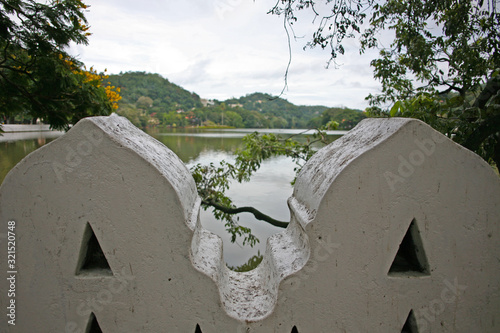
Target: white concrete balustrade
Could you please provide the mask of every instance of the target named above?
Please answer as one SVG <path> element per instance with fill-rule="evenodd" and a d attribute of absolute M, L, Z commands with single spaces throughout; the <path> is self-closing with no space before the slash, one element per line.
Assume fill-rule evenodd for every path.
<path fill-rule="evenodd" d="M 367 119 L 343 137 L 316 153 L 299 174 L 290 203 L 291 219 L 288 228 L 268 239 L 264 259 L 257 269 L 244 273 L 231 272 L 224 263 L 220 238 L 203 228 L 199 220 L 200 201 L 191 175 L 180 159 L 161 143 L 136 128 L 124 118 L 114 116 L 83 119 L 65 135 L 30 154 L 7 175 L 0 191 L 0 260 L 5 278 L 0 283 L 1 332 L 120 332 L 301 332 L 500 332 L 500 181 L 493 169 L 478 156 L 458 145 L 420 121 L 408 119 Z"/>

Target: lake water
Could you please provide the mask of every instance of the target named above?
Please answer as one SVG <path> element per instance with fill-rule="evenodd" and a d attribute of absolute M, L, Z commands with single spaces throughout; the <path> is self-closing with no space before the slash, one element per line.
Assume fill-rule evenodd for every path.
<path fill-rule="evenodd" d="M 290 158 L 276 157 L 263 162 L 259 171 L 254 174 L 250 182 L 240 184 L 235 182 L 227 193 L 236 206 L 253 206 L 269 216 L 282 221 L 289 221 L 290 217 L 287 201 L 293 189 L 290 183 L 295 178 L 294 165 Z M 198 163 L 207 164 L 223 160 L 234 161 L 234 152 L 242 146 L 242 137 L 256 130 L 250 129 L 210 130 L 182 129 L 163 131 L 153 129 L 146 131 L 171 149 L 189 167 Z M 239 214 L 238 224 L 251 228 L 253 232 L 261 241 L 252 248 L 247 245 L 242 247 L 242 239 L 238 239 L 235 243 L 230 243 L 230 235 L 225 231 L 223 223 L 216 220 L 210 211 L 202 211 L 200 216 L 202 224 L 208 229 L 220 236 L 223 241 L 225 262 L 231 266 L 238 266 L 244 263 L 251 257 L 259 252 L 264 254 L 266 240 L 271 234 L 284 230 L 255 219 L 250 213 Z M 64 134 L 59 132 L 28 132 L 24 133 L 4 133 L 0 138 L 0 184 L 11 169 L 28 154 Z M 271 132 L 279 134 L 284 137 L 304 132 L 301 130 L 257 130 L 261 132 Z M 332 141 L 346 132 L 340 131 L 328 131 Z"/>

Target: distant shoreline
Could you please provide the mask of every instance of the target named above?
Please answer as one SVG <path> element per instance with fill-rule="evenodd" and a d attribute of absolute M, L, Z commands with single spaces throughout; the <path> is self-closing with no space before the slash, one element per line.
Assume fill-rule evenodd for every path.
<path fill-rule="evenodd" d="M 1 124 L 0 126 L 3 132 L 7 133 L 20 132 L 34 132 L 53 131 L 50 129 L 50 125 L 44 124 Z"/>

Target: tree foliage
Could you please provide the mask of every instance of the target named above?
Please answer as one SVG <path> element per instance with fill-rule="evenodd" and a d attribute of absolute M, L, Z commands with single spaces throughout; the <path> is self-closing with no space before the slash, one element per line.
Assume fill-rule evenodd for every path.
<path fill-rule="evenodd" d="M 39 118 L 58 129 L 66 129 L 83 117 L 95 115 L 109 115 L 115 107 L 115 103 L 119 98 L 118 91 L 113 87 L 103 85 L 105 75 L 97 73 L 94 69 L 86 70 L 83 64 L 66 52 L 66 48 L 72 43 L 86 44 L 89 33 L 84 11 L 88 7 L 79 0 L 64 0 L 41 3 L 31 0 L 0 0 L 0 120 L 7 121 L 19 115 L 30 118 Z"/>
<path fill-rule="evenodd" d="M 309 12 L 314 18 L 313 22 L 316 24 L 316 29 L 309 38 L 305 47 L 314 48 L 319 46 L 323 49 L 328 49 L 330 53 L 330 58 L 328 63 L 334 62 L 338 56 L 345 54 L 345 48 L 343 44 L 345 38 L 355 38 L 357 34 L 361 34 L 361 29 L 367 17 L 367 11 L 373 4 L 375 0 L 326 0 L 322 1 L 302 0 L 278 0 L 275 5 L 268 13 L 284 17 L 285 27 L 293 31 L 293 27 L 299 19 L 299 12 Z"/>
<path fill-rule="evenodd" d="M 279 0 L 270 13 L 283 16 L 290 27 L 298 20 L 298 12 L 309 11 L 316 17 L 316 28 L 306 46 L 330 48 L 330 62 L 345 51 L 343 44 L 346 38 L 359 38 L 361 53 L 371 48 L 378 48 L 381 56 L 371 62 L 374 72 L 374 77 L 382 83 L 382 93 L 368 96 L 371 115 L 415 117 L 421 119 L 459 143 L 479 154 L 488 161 L 500 162 L 500 106 L 499 102 L 500 80 L 500 17 L 497 11 L 498 0 L 431 0 L 427 1 L 389 0 L 381 2 L 370 0 L 329 0 L 321 1 L 299 0 Z M 388 46 L 381 45 L 380 38 L 392 34 L 393 38 Z"/>
<path fill-rule="evenodd" d="M 372 21 L 372 30 L 365 34 L 364 43 L 372 43 L 374 31 L 387 27 L 395 31 L 396 37 L 390 48 L 381 50 L 379 59 L 372 62 L 375 76 L 382 81 L 382 94 L 369 96 L 373 114 L 381 115 L 412 117 L 422 119 L 441 132 L 451 137 L 457 142 L 481 155 L 486 161 L 493 161 L 500 166 L 500 15 L 495 11 L 496 2 L 470 1 L 448 1 L 429 1 L 411 6 L 407 3 L 399 4 L 391 2 L 382 7 L 378 6 Z M 380 107 L 387 102 L 394 103 L 390 110 L 384 110 Z"/>
<path fill-rule="evenodd" d="M 349 130 L 353 128 L 362 120 L 367 117 L 366 113 L 361 111 L 347 108 L 342 108 L 337 107 L 333 108 L 330 108 L 324 111 L 321 115 L 310 120 L 307 126 L 311 128 L 316 128 L 327 125 L 329 122 L 334 121 L 338 123 L 338 129 L 343 130 Z"/>

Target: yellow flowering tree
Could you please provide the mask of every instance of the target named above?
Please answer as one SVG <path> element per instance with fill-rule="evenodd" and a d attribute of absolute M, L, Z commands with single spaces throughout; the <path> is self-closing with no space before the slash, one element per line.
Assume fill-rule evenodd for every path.
<path fill-rule="evenodd" d="M 119 89 L 105 83 L 107 76 L 103 73 L 99 73 L 92 68 L 87 70 L 81 62 L 68 54 L 65 50 L 70 43 L 87 44 L 89 35 L 87 22 L 83 11 L 89 7 L 80 0 L 63 0 L 44 2 L 43 3 L 31 0 L 0 0 L 0 122 L 6 122 L 18 115 L 35 119 L 40 119 L 57 129 L 68 129 L 70 125 L 85 117 L 97 115 L 109 115 L 117 106 L 116 102 L 120 99 Z"/>

